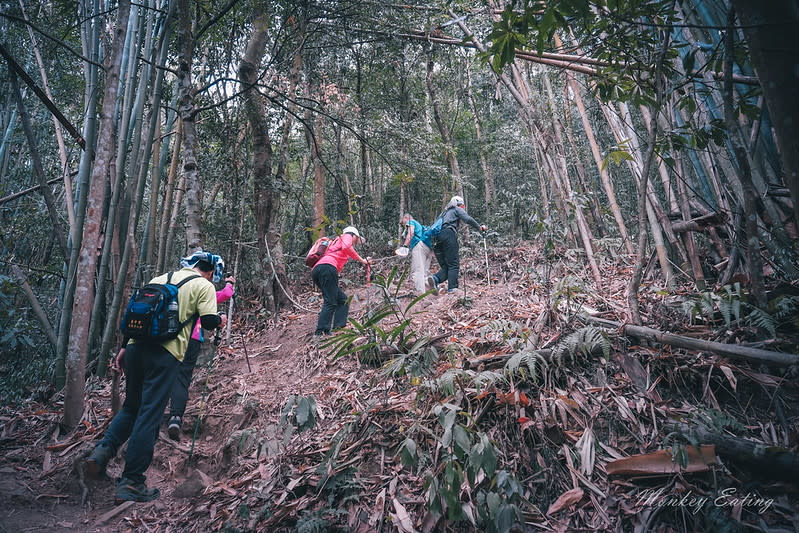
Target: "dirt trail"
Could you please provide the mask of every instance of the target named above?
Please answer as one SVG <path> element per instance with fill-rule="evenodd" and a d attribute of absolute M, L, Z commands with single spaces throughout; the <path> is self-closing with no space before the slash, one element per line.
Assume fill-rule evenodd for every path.
<path fill-rule="evenodd" d="M 519 501 L 528 526 L 552 530 L 631 530 L 645 526 L 664 531 L 718 530 L 715 520 L 779 528 L 791 523 L 799 505 L 794 490 L 746 470 L 746 463 L 722 460 L 710 470 L 688 475 L 636 479 L 612 477 L 604 468 L 621 457 L 657 452 L 672 445 L 664 429 L 671 422 L 726 424 L 727 432 L 761 445 L 797 448 L 799 391 L 775 369 L 755 368 L 709 354 L 636 344 L 614 332 L 592 333 L 610 348 L 602 355 L 579 355 L 576 343 L 570 355 L 522 373 L 479 364 L 477 372 L 502 376 L 486 390 L 459 369 L 464 358 L 526 353 L 526 345 L 537 349 L 567 346 L 580 325 L 573 315 L 583 305 L 617 321 L 623 318 L 626 265 L 613 259 L 602 262 L 607 281 L 603 294 L 591 293 L 585 271 L 570 270 L 569 261 L 547 265 L 533 246 L 521 245 L 489 252 L 493 281 L 486 283 L 482 249 L 464 250 L 462 295 L 427 296 L 408 313 L 415 333 L 436 340 L 436 356 L 425 364 L 422 353 L 394 374 L 348 356 L 337 358 L 312 335 L 320 302 L 307 283 L 295 290 L 298 307 L 284 310 L 276 320 L 262 319 L 254 312 L 238 312 L 230 344 L 220 346 L 210 366 L 200 364 L 195 372 L 181 442 L 172 442 L 162 430 L 147 482 L 162 491 L 155 502 L 114 507 L 112 480 L 84 481 L 79 467 L 110 419 L 110 383 L 95 380 L 88 383 L 85 425 L 67 436 L 57 435 L 60 403 L 0 409 L 0 523 L 0 532 L 124 532 L 287 531 L 322 524 L 353 532 L 395 531 L 402 515 L 423 531 L 468 531 L 467 522 L 453 522 L 441 530 L 444 520 L 428 506 L 427 482 L 436 473 L 442 428 L 435 410 L 444 404 L 457 409 L 468 439 L 487 438 L 501 455 L 502 468 L 525 480 L 526 501 Z M 653 282 L 640 295 L 652 326 L 719 339 L 713 325 L 690 325 L 679 293 L 665 297 Z M 711 494 L 723 488 L 740 496 L 754 494 L 779 504 L 735 510 L 716 505 L 688 515 L 683 508 L 661 507 L 651 494 Z M 344 290 L 353 296 L 350 317 L 361 320 L 385 301 L 378 285 L 363 286 L 361 270 L 354 269 Z M 425 471 L 403 465 L 398 451 L 407 437 L 426 458 Z M 726 343 L 753 339 L 751 328 L 724 332 Z M 411 301 L 406 285 L 392 296 L 403 310 Z M 315 418 L 312 430 L 294 430 L 311 412 Z M 122 471 L 122 453 L 108 467 L 112 478 Z M 417 375 L 410 373 L 416 363 L 428 365 Z M 300 415 L 303 401 L 316 406 Z M 379 325 L 391 330 L 395 317 Z M 287 413 L 295 424 L 280 423 Z"/>
<path fill-rule="evenodd" d="M 95 382 L 87 403 L 88 418 L 97 424 L 86 428 L 83 437 L 68 439 L 69 447 L 50 450 L 59 413 L 40 409 L 25 417 L 8 414 L 0 419 L 5 425 L 4 436 L 23 433 L 29 442 L 18 442 L 0 461 L 0 505 L 9 512 L 0 514 L 0 533 L 48 531 L 108 532 L 134 530 L 162 516 L 186 513 L 205 486 L 224 483 L 231 461 L 230 450 L 248 427 L 266 428 L 266 434 L 274 434 L 273 445 L 281 437 L 275 434 L 282 409 L 290 395 L 315 396 L 321 417 L 332 410 L 330 393 L 335 392 L 337 384 L 374 371 L 351 359 L 331 360 L 313 337 L 316 313 L 285 311 L 277 319 L 254 327 L 251 317 L 246 320 L 246 330 L 233 333 L 230 345 L 221 344 L 215 358 L 201 356 L 194 374 L 181 441 L 177 443 L 169 439 L 163 426 L 146 483 L 161 490 L 161 497 L 153 503 L 116 507 L 113 500 L 114 479 L 122 473 L 124 447 L 108 467 L 109 480 L 84 480 L 79 471 L 83 458 L 91 450 L 110 419 L 110 384 Z M 415 308 L 424 316 L 440 313 L 458 329 L 457 319 L 450 309 L 458 305 L 457 296 L 430 296 Z M 373 285 L 346 289 L 353 296 L 350 317 L 361 317 L 365 308 L 380 301 L 380 290 Z M 304 309 L 317 309 L 320 303 L 318 294 L 306 293 L 295 297 Z M 467 296 L 476 300 L 487 291 L 483 283 L 466 279 Z M 436 321 L 419 318 L 427 329 L 436 329 Z M 399 302 L 410 302 L 409 292 L 403 289 Z M 195 426 L 199 426 L 197 437 L 192 439 Z M 492 292 L 491 299 L 503 298 Z"/>

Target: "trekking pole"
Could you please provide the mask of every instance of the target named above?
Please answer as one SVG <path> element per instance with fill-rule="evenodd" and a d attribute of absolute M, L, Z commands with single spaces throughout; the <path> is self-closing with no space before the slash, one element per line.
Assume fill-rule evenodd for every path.
<path fill-rule="evenodd" d="M 487 282 L 489 286 L 491 285 L 491 281 L 489 267 L 489 263 L 487 249 L 487 241 L 485 233 L 483 233 L 483 240 L 485 257 L 486 269 Z"/>
<path fill-rule="evenodd" d="M 245 352 L 245 358 L 247 363 L 248 371 L 250 374 L 252 372 L 250 363 L 249 358 L 247 346 L 241 333 L 239 333 L 239 339 L 241 342 Z"/>
<path fill-rule="evenodd" d="M 210 357 L 206 367 L 207 368 L 206 377 L 201 398 L 201 409 L 196 418 L 192 436 L 192 440 L 187 461 L 187 465 L 190 464 L 193 457 L 193 453 L 200 426 L 200 422 L 207 407 L 207 398 L 209 390 L 209 382 L 216 354 L 214 353 L 212 357 Z M 215 346 L 217 344 L 215 336 L 214 342 Z"/>

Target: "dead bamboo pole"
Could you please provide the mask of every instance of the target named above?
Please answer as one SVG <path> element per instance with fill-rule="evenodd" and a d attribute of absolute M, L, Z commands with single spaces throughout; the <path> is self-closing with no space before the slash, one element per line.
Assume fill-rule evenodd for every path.
<path fill-rule="evenodd" d="M 721 457 L 763 477 L 789 481 L 796 483 L 797 476 L 799 476 L 799 455 L 787 449 L 732 436 L 717 433 L 702 427 L 683 424 L 667 424 L 664 429 L 684 435 L 701 443 L 715 444 L 717 453 Z"/>
<path fill-rule="evenodd" d="M 711 352 L 728 357 L 788 366 L 799 364 L 799 354 L 794 354 L 764 350 L 742 346 L 686 337 L 653 329 L 648 327 L 631 325 L 584 315 L 578 316 L 586 322 L 600 326 L 620 330 L 627 335 L 660 343 L 687 349 Z"/>

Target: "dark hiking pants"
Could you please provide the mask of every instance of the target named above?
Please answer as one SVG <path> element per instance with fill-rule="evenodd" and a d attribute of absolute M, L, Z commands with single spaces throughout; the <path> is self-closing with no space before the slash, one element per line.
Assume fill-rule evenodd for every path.
<path fill-rule="evenodd" d="M 145 483 L 145 472 L 150 465 L 162 418 L 177 371 L 180 362 L 169 352 L 159 344 L 143 343 L 127 345 L 124 360 L 126 387 L 126 396 L 122 407 L 110 424 L 100 445 L 109 446 L 115 454 L 121 445 L 128 441 L 123 477 L 137 483 Z"/>
<path fill-rule="evenodd" d="M 450 227 L 444 227 L 438 235 L 436 244 L 434 246 L 434 252 L 441 269 L 434 275 L 440 284 L 447 280 L 449 290 L 458 288 L 458 282 L 460 265 L 459 260 L 459 245 L 456 231 Z"/>
<path fill-rule="evenodd" d="M 312 278 L 314 282 L 321 291 L 323 296 L 323 305 L 318 317 L 317 327 L 315 333 L 318 335 L 331 332 L 331 321 L 333 328 L 338 328 L 346 326 L 347 322 L 349 306 L 347 302 L 347 295 L 339 288 L 338 279 L 338 272 L 334 266 L 327 264 L 323 264 L 315 267 L 312 271 Z"/>
<path fill-rule="evenodd" d="M 186 408 L 188 397 L 188 392 L 193 374 L 202 345 L 201 341 L 191 338 L 183 360 L 178 367 L 176 377 L 170 395 L 170 417 L 176 416 L 182 418 Z"/>

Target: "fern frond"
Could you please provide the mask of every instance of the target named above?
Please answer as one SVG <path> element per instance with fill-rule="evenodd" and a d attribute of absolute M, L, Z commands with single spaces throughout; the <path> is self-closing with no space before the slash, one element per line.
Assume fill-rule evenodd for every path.
<path fill-rule="evenodd" d="M 437 378 L 423 382 L 422 386 L 434 393 L 438 393 L 444 395 L 451 395 L 455 393 L 455 380 L 465 372 L 459 369 L 450 369 Z"/>
<path fill-rule="evenodd" d="M 610 341 L 605 331 L 595 326 L 586 326 L 568 335 L 553 349 L 552 360 L 561 366 L 565 358 L 568 357 L 573 365 L 576 361 L 576 357 L 587 358 L 591 355 L 600 353 L 609 358 L 611 348 Z"/>
<path fill-rule="evenodd" d="M 521 351 L 513 355 L 506 363 L 504 368 L 506 373 L 512 375 L 519 374 L 524 378 L 528 378 L 537 384 L 540 374 L 548 369 L 549 363 L 536 351 Z"/>
<path fill-rule="evenodd" d="M 503 374 L 495 371 L 483 371 L 475 374 L 472 378 L 472 382 L 478 390 L 484 390 L 504 380 Z"/>
<path fill-rule="evenodd" d="M 779 298 L 774 301 L 774 308 L 775 306 L 774 317 L 779 320 L 782 320 L 795 317 L 799 312 L 799 296 L 789 295 L 791 296 L 784 296 Z"/>
<path fill-rule="evenodd" d="M 755 327 L 766 329 L 772 336 L 776 336 L 776 330 L 778 323 L 776 318 L 767 312 L 753 306 L 746 318 L 749 324 Z"/>

